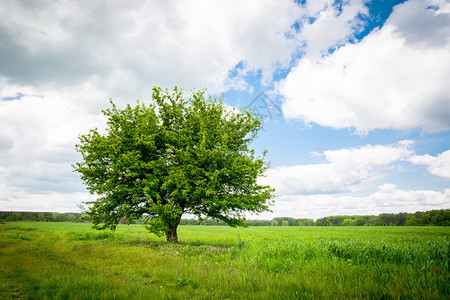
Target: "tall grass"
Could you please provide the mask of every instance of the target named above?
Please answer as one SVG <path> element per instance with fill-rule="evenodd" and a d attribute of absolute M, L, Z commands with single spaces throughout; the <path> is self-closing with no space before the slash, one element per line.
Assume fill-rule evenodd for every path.
<path fill-rule="evenodd" d="M 369 299 L 394 298 L 448 299 L 450 295 L 449 284 L 449 270 L 450 252 L 449 229 L 442 227 L 345 227 L 338 228 L 302 227 L 260 227 L 238 228 L 196 226 L 181 226 L 179 230 L 180 244 L 167 244 L 163 239 L 148 234 L 143 226 L 119 226 L 116 232 L 91 230 L 88 224 L 62 223 L 8 223 L 0 226 L 0 295 L 6 298 L 41 299 L 244 299 L 357 298 Z"/>

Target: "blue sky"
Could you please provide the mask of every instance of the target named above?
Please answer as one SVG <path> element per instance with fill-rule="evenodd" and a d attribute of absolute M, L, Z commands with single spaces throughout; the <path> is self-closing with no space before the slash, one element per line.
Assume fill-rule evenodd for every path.
<path fill-rule="evenodd" d="M 149 101 L 153 85 L 170 88 L 176 85 L 188 90 L 206 87 L 212 96 L 223 96 L 225 104 L 239 109 L 252 107 L 265 116 L 264 127 L 252 145 L 260 154 L 266 148 L 271 167 L 261 182 L 277 188 L 273 212 L 251 217 L 268 219 L 280 216 L 317 218 L 337 214 L 370 214 L 450 208 L 450 93 L 447 85 L 450 75 L 450 2 L 445 0 L 373 1 L 360 0 L 340 1 L 193 1 L 134 1 L 130 3 L 111 1 L 54 1 L 31 4 L 26 1 L 3 1 L 0 5 L 0 163 L 0 210 L 79 212 L 78 204 L 92 199 L 76 173 L 72 172 L 71 164 L 80 159 L 74 148 L 78 136 L 94 127 L 104 128 L 105 118 L 100 114 L 112 97 L 120 106 L 137 100 Z"/>

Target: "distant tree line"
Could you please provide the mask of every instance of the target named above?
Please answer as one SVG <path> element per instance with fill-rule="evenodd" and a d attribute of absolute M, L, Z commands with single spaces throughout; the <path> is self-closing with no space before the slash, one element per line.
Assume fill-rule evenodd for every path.
<path fill-rule="evenodd" d="M 450 209 L 444 210 L 434 210 L 423 212 L 408 213 L 402 212 L 397 214 L 389 213 L 384 213 L 377 216 L 372 215 L 358 216 L 332 216 L 321 218 L 316 220 L 305 218 L 279 217 L 268 220 L 246 220 L 247 226 L 450 226 Z M 21 221 L 66 222 L 91 222 L 86 214 L 79 213 L 32 212 L 0 211 L 0 222 Z M 181 219 L 180 225 L 198 225 L 221 226 L 226 226 L 226 222 L 209 219 L 200 220 L 196 219 Z M 132 222 L 135 224 L 139 224 L 143 223 L 143 219 Z M 119 222 L 124 225 L 128 222 L 124 219 Z"/>
<path fill-rule="evenodd" d="M 321 218 L 316 220 L 305 218 L 279 217 L 269 220 L 247 220 L 246 223 L 249 226 L 431 226 L 450 226 L 450 210 L 434 210 L 423 212 L 408 213 L 402 212 L 397 214 L 389 213 L 384 213 L 377 216 L 372 215 L 360 216 L 332 216 Z M 215 226 L 226 225 L 225 223 L 207 219 L 202 221 L 195 219 L 182 219 L 179 225 L 211 225 Z"/>
<path fill-rule="evenodd" d="M 28 212 L 6 211 L 0 211 L 0 221 L 6 222 L 17 221 L 30 221 L 53 222 L 84 222 L 88 221 L 85 214 L 79 213 L 68 213 L 46 212 Z"/>
<path fill-rule="evenodd" d="M 431 211 L 410 213 L 402 212 L 397 214 L 389 213 L 384 213 L 377 216 L 331 216 L 315 220 L 315 226 L 430 226 L 450 226 L 450 210 L 432 210 Z"/>

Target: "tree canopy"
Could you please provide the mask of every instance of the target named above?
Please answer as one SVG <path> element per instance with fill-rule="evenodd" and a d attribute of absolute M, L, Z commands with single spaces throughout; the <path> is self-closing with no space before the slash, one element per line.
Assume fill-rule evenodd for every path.
<path fill-rule="evenodd" d="M 121 218 L 131 221 L 144 217 L 146 226 L 149 231 L 158 235 L 166 234 L 167 241 L 178 241 L 177 227 L 183 214 L 187 213 L 201 218 L 210 218 L 224 221 L 231 226 L 245 225 L 244 212 L 258 213 L 269 209 L 273 195 L 273 188 L 257 184 L 258 177 L 263 175 L 269 165 L 264 161 L 264 153 L 258 157 L 249 145 L 263 124 L 255 112 L 250 110 L 229 111 L 220 99 L 205 97 L 205 90 L 193 91 L 191 97 L 185 98 L 182 90 L 175 88 L 171 91 L 155 87 L 152 93 L 152 102 L 148 105 L 138 101 L 136 106 L 127 105 L 125 109 L 120 109 L 111 101 L 111 108 L 102 111 L 108 119 L 106 131 L 103 135 L 97 128 L 80 137 L 80 143 L 75 147 L 84 159 L 74 165 L 90 192 L 99 196 L 95 201 L 86 202 L 85 210 L 92 218 L 95 229 L 115 229 Z"/>

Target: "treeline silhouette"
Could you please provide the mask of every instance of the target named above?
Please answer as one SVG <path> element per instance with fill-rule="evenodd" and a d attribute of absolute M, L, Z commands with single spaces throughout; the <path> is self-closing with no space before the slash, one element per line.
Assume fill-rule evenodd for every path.
<path fill-rule="evenodd" d="M 395 214 L 391 213 L 384 213 L 377 216 L 372 215 L 354 216 L 332 216 L 321 218 L 316 220 L 305 218 L 279 217 L 269 220 L 246 220 L 247 226 L 450 226 L 450 209 L 443 210 L 432 210 L 424 212 L 407 213 L 403 212 Z M 80 213 L 33 212 L 0 211 L 0 222 L 23 221 L 62 222 L 91 222 L 88 215 Z M 227 224 L 221 221 L 207 219 L 200 221 L 196 219 L 182 219 L 179 225 L 197 225 L 226 226 Z M 145 221 L 142 219 L 131 223 L 137 224 L 141 224 Z M 128 222 L 124 219 L 120 223 L 125 224 Z"/>
<path fill-rule="evenodd" d="M 313 219 L 301 218 L 298 219 L 290 217 L 278 217 L 271 220 L 247 220 L 246 223 L 249 226 L 450 226 L 450 210 L 446 209 L 447 210 L 430 210 L 432 211 L 410 213 L 402 212 L 397 214 L 389 213 L 384 213 L 377 216 L 372 215 L 358 216 L 331 216 L 318 219 L 315 222 Z M 204 220 L 201 222 L 196 219 L 182 219 L 179 225 L 226 225 L 224 222 L 212 220 Z"/>
<path fill-rule="evenodd" d="M 316 226 L 371 226 L 429 226 L 427 225 L 436 226 L 450 226 L 450 210 L 432 210 L 424 212 L 407 213 L 403 212 L 397 214 L 389 213 L 384 213 L 377 216 L 334 216 L 322 218 L 315 221 Z"/>
<path fill-rule="evenodd" d="M 89 218 L 85 214 L 79 213 L 68 213 L 46 212 L 28 212 L 6 211 L 0 211 L 0 221 L 6 222 L 17 221 L 31 221 L 54 222 L 88 222 Z"/>

